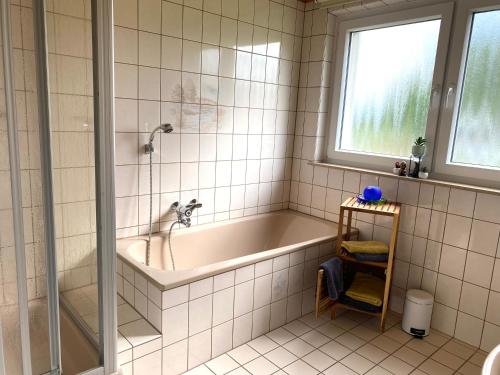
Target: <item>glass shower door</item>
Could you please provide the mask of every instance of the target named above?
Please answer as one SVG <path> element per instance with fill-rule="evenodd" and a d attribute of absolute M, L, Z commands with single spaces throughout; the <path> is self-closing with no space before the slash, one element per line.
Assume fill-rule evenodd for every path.
<path fill-rule="evenodd" d="M 94 120 L 94 107 L 104 96 L 95 92 L 93 87 L 102 84 L 102 73 L 93 75 L 94 66 L 113 65 L 93 54 L 110 35 L 98 39 L 95 32 L 112 21 L 104 7 L 112 3 L 108 0 L 27 1 L 15 2 L 0 0 L 2 20 L 0 82 L 0 375 L 60 374 L 62 340 L 63 373 L 109 374 L 115 370 L 115 339 L 114 268 L 114 219 L 102 213 L 115 211 L 108 206 L 113 192 L 112 176 L 104 177 L 103 170 L 113 170 L 113 161 L 105 157 L 113 152 L 113 141 L 97 142 L 113 132 L 112 105 L 100 104 Z M 97 126 L 104 110 L 108 114 L 107 129 Z M 59 310 L 59 290 L 64 306 Z M 94 14 L 101 20 L 100 26 L 96 25 Z M 110 270 L 114 275 L 106 275 L 105 269 Z"/>

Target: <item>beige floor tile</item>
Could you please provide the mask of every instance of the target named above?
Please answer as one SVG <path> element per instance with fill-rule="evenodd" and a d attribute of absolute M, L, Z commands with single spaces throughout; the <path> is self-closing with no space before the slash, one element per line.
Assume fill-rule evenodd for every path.
<path fill-rule="evenodd" d="M 311 345 L 299 338 L 296 339 L 291 341 L 284 345 L 285 349 L 286 349 L 295 355 L 300 358 L 306 355 L 314 350 L 315 348 Z"/>
<path fill-rule="evenodd" d="M 477 349 L 468 344 L 467 344 L 455 339 L 451 339 L 453 340 L 448 341 L 443 347 L 445 350 L 461 358 L 466 360 L 470 358 L 474 353 Z"/>
<path fill-rule="evenodd" d="M 366 358 L 375 363 L 379 363 L 380 362 L 384 359 L 390 355 L 386 352 L 370 343 L 368 343 L 356 350 L 356 352 Z"/>
<path fill-rule="evenodd" d="M 209 361 L 205 364 L 210 370 L 216 374 L 225 374 L 239 367 L 239 364 L 229 356 L 226 354 L 221 355 Z"/>
<path fill-rule="evenodd" d="M 472 362 L 466 362 L 458 371 L 459 374 L 464 375 L 481 375 L 482 370 L 481 367 L 471 363 Z"/>
<path fill-rule="evenodd" d="M 366 375 L 393 375 L 392 373 L 385 369 L 379 366 L 376 366 L 367 372 Z"/>
<path fill-rule="evenodd" d="M 404 344 L 411 340 L 412 336 L 403 331 L 398 327 L 398 328 L 394 327 L 386 331 L 383 335 L 392 339 L 400 343 L 400 344 Z"/>
<path fill-rule="evenodd" d="M 229 355 L 241 365 L 243 365 L 260 356 L 260 354 L 247 344 L 244 344 L 228 352 Z"/>
<path fill-rule="evenodd" d="M 487 353 L 482 351 L 483 350 L 478 350 L 473 354 L 469 360 L 472 363 L 478 366 L 482 367 L 487 356 Z"/>
<path fill-rule="evenodd" d="M 458 369 L 465 361 L 465 360 L 455 355 L 450 353 L 443 349 L 440 349 L 431 356 L 432 359 L 454 370 L 458 370 Z"/>
<path fill-rule="evenodd" d="M 342 364 L 360 374 L 363 374 L 375 366 L 376 364 L 356 353 L 352 353 L 340 361 Z"/>
<path fill-rule="evenodd" d="M 427 359 L 424 363 L 419 366 L 419 369 L 429 375 L 449 375 L 453 374 L 453 370 L 431 359 Z"/>
<path fill-rule="evenodd" d="M 427 357 L 431 355 L 438 349 L 437 347 L 424 341 L 420 339 L 413 339 L 407 343 L 406 346 L 422 354 Z"/>
<path fill-rule="evenodd" d="M 406 346 L 404 346 L 396 351 L 393 355 L 398 358 L 413 366 L 414 367 L 418 367 L 426 358 L 425 356 L 418 352 Z"/>
<path fill-rule="evenodd" d="M 330 322 L 327 323 L 322 325 L 317 328 L 318 331 L 332 339 L 333 339 L 341 335 L 346 332 L 345 330 L 337 326 Z"/>
<path fill-rule="evenodd" d="M 351 349 L 351 350 L 355 350 L 357 349 L 366 343 L 365 340 L 362 339 L 348 332 L 337 337 L 335 340 L 345 346 Z"/>
<path fill-rule="evenodd" d="M 431 329 L 429 335 L 423 338 L 424 341 L 439 347 L 445 344 L 450 338 L 451 337 L 441 332 Z"/>
<path fill-rule="evenodd" d="M 296 338 L 297 337 L 290 332 L 289 331 L 282 328 L 278 328 L 265 335 L 270 338 L 274 341 L 280 345 L 282 345 Z"/>
<path fill-rule="evenodd" d="M 315 330 L 308 332 L 301 336 L 301 339 L 313 346 L 317 348 L 321 346 L 330 341 L 329 337 L 326 336 L 319 332 Z"/>
<path fill-rule="evenodd" d="M 369 341 L 380 335 L 380 331 L 374 330 L 363 325 L 359 325 L 351 330 L 350 333 L 351 333 L 361 338 L 366 341 Z"/>
<path fill-rule="evenodd" d="M 265 354 L 265 357 L 271 361 L 273 363 L 280 368 L 282 368 L 297 360 L 298 358 L 293 354 L 288 351 L 282 347 L 279 347 Z"/>
<path fill-rule="evenodd" d="M 328 355 L 338 361 L 348 355 L 352 352 L 350 349 L 335 341 L 331 341 L 331 342 L 326 344 L 318 349 L 320 349 L 320 350 Z"/>
<path fill-rule="evenodd" d="M 389 353 L 393 353 L 403 345 L 392 339 L 382 335 L 371 341 L 371 345 L 372 344 L 385 351 Z"/>
<path fill-rule="evenodd" d="M 290 375 L 314 375 L 318 374 L 318 371 L 303 361 L 299 360 L 292 363 L 286 367 L 284 369 L 285 372 Z"/>
<path fill-rule="evenodd" d="M 345 366 L 339 362 L 323 372 L 325 375 L 358 375 L 357 373 Z"/>
<path fill-rule="evenodd" d="M 265 358 L 263 357 L 259 357 L 242 366 L 253 375 L 269 375 L 277 371 L 279 369 L 275 365 Z"/>
<path fill-rule="evenodd" d="M 412 372 L 414 368 L 414 367 L 398 358 L 394 356 L 390 356 L 380 363 L 379 366 L 380 366 L 395 374 L 402 375 L 406 375 Z"/>
<path fill-rule="evenodd" d="M 307 355 L 301 359 L 319 371 L 323 371 L 334 364 L 336 361 L 332 358 L 319 350 L 315 350 Z"/>

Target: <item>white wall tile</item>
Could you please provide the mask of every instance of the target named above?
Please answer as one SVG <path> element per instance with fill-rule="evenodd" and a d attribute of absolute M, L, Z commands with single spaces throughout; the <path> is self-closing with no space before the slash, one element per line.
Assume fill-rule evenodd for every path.
<path fill-rule="evenodd" d="M 213 298 L 211 294 L 210 295 L 193 300 L 190 300 L 189 305 L 189 335 L 193 335 L 208 329 L 211 327 L 212 321 L 212 302 Z"/>
<path fill-rule="evenodd" d="M 461 296 L 460 301 L 460 305 L 459 310 L 474 316 L 483 320 L 485 315 L 488 299 L 488 289 L 483 288 L 464 282 L 462 286 Z"/>
<path fill-rule="evenodd" d="M 447 214 L 446 223 L 443 241 L 445 243 L 462 248 L 467 248 L 469 240 L 470 230 L 472 222 L 472 219 L 454 215 Z"/>
<path fill-rule="evenodd" d="M 460 279 L 463 277 L 467 251 L 459 248 L 447 245 L 443 245 L 442 247 L 439 271 L 441 273 Z"/>
<path fill-rule="evenodd" d="M 492 273 L 493 271 L 493 258 L 483 255 L 468 251 L 467 258 L 464 276 L 464 280 L 483 287 L 488 288 L 490 287 Z"/>
<path fill-rule="evenodd" d="M 212 337 L 211 330 L 207 330 L 205 331 L 190 337 L 188 343 L 189 347 L 188 362 L 188 368 L 190 369 L 209 360 L 211 357 L 212 350 L 211 339 Z"/>
<path fill-rule="evenodd" d="M 469 244 L 469 249 L 476 252 L 491 256 L 495 256 L 497 250 L 497 246 L 499 241 L 500 225 L 486 222 L 482 221 L 474 220 L 472 224 L 471 236 Z"/>
<path fill-rule="evenodd" d="M 185 303 L 162 311 L 162 327 L 163 341 L 164 345 L 168 345 L 188 337 L 188 305 L 189 304 Z"/>
<path fill-rule="evenodd" d="M 458 189 L 451 189 L 449 199 L 449 203 L 448 212 L 454 214 L 469 217 L 473 217 L 474 205 L 475 205 L 476 193 L 471 191 L 464 190 Z"/>

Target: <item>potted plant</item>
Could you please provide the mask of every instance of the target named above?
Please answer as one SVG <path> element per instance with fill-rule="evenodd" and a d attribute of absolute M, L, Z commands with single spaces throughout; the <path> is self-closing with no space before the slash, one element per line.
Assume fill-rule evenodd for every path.
<path fill-rule="evenodd" d="M 427 179 L 429 175 L 428 168 L 424 166 L 420 171 L 419 170 L 418 177 L 421 179 Z"/>
<path fill-rule="evenodd" d="M 418 137 L 415 141 L 413 146 L 412 147 L 412 155 L 417 158 L 421 158 L 425 155 L 426 149 L 426 139 L 422 137 Z"/>

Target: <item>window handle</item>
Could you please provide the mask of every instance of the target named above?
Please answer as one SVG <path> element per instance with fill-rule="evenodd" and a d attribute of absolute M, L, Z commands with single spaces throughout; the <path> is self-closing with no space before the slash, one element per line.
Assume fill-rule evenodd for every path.
<path fill-rule="evenodd" d="M 450 85 L 447 92 L 445 106 L 447 109 L 452 108 L 455 95 L 456 86 L 454 85 Z"/>
<path fill-rule="evenodd" d="M 441 90 L 441 86 L 440 84 L 436 84 L 432 86 L 431 95 L 431 105 L 434 109 L 435 108 L 439 107 L 440 98 Z"/>

